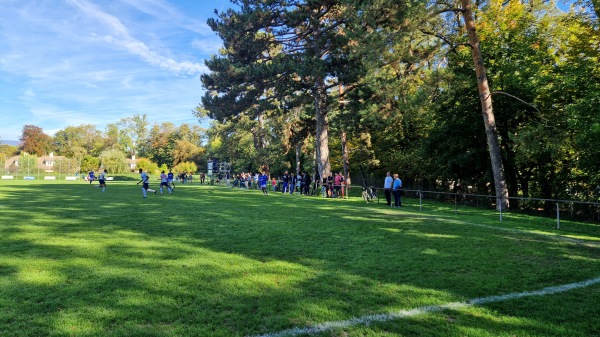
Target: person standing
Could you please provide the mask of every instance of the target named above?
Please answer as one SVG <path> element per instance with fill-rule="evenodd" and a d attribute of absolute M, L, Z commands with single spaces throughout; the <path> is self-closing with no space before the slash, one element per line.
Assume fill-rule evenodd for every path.
<path fill-rule="evenodd" d="M 341 196 L 341 175 L 336 172 L 334 174 L 334 186 L 333 197 L 338 198 Z"/>
<path fill-rule="evenodd" d="M 390 172 L 388 171 L 386 175 L 386 177 L 384 181 L 384 192 L 387 204 L 387 206 L 391 206 L 391 200 L 392 188 L 394 180 L 392 177 Z"/>
<path fill-rule="evenodd" d="M 295 191 L 297 179 L 297 176 L 294 174 L 290 174 L 289 179 L 289 184 L 290 194 L 293 194 Z"/>
<path fill-rule="evenodd" d="M 289 177 L 287 169 L 283 175 L 282 175 L 281 179 L 283 183 L 282 192 L 282 193 L 286 194 L 284 193 L 288 192 L 289 178 Z"/>
<path fill-rule="evenodd" d="M 332 174 L 330 174 L 327 178 L 327 196 L 328 198 L 332 198 L 334 193 L 334 178 Z"/>
<path fill-rule="evenodd" d="M 309 195 L 310 191 L 311 177 L 309 176 L 311 175 L 306 172 L 304 172 L 304 193 L 305 195 Z"/>
<path fill-rule="evenodd" d="M 139 172 L 141 180 L 136 184 L 139 185 L 139 183 L 143 183 L 142 191 L 143 193 L 143 198 L 146 198 L 147 196 L 147 191 L 152 192 L 156 195 L 156 190 L 149 189 L 149 176 L 145 173 L 141 167 L 139 170 Z"/>
<path fill-rule="evenodd" d="M 402 191 L 401 190 L 402 186 L 402 182 L 399 177 L 398 174 L 394 174 L 394 180 L 392 188 L 393 190 L 394 197 L 395 207 L 400 207 L 402 206 L 401 195 Z"/>

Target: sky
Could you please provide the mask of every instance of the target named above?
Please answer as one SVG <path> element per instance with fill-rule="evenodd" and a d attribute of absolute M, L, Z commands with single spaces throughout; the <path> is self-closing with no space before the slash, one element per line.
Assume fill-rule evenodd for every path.
<path fill-rule="evenodd" d="M 138 114 L 146 114 L 151 123 L 173 122 L 176 126 L 185 123 L 198 124 L 191 111 L 200 103 L 203 92 L 199 76 L 207 71 L 204 60 L 217 53 L 222 42 L 206 23 L 208 18 L 215 17 L 214 10 L 223 11 L 233 5 L 227 0 L 0 0 L 0 140 L 18 140 L 24 125 L 34 125 L 42 128 L 46 134 L 52 135 L 68 126 L 91 124 L 103 132 L 107 124 Z"/>

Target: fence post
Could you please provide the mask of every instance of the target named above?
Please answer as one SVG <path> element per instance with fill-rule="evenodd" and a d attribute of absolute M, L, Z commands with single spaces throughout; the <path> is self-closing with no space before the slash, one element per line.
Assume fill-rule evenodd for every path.
<path fill-rule="evenodd" d="M 420 211 L 422 211 L 422 194 L 421 190 L 418 191 L 419 197 L 419 201 Z"/>
<path fill-rule="evenodd" d="M 457 197 L 458 193 L 456 193 L 455 196 L 455 215 L 457 215 Z"/>
<path fill-rule="evenodd" d="M 557 225 L 556 229 L 560 229 L 560 209 L 558 201 L 556 204 L 557 223 Z"/>

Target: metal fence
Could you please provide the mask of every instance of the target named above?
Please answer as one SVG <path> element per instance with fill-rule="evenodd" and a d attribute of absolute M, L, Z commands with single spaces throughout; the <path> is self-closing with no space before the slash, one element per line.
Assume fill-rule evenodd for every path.
<path fill-rule="evenodd" d="M 509 197 L 510 209 L 511 212 L 515 211 L 521 213 L 547 217 L 556 217 L 556 228 L 560 230 L 560 225 L 561 217 L 568 217 L 574 219 L 588 221 L 600 221 L 600 202 L 590 202 L 569 200 L 534 198 L 516 197 Z M 424 204 L 423 200 L 434 200 L 454 205 L 454 213 L 457 214 L 460 205 L 475 207 L 483 207 L 488 208 L 492 207 L 497 210 L 501 222 L 506 211 L 496 208 L 496 196 L 492 195 L 487 195 L 418 190 L 410 189 L 403 189 L 405 197 L 413 198 L 419 200 L 419 209 L 423 210 Z M 384 193 L 383 188 L 376 188 L 378 195 L 377 201 L 379 203 Z M 355 188 L 361 188 L 359 185 Z"/>

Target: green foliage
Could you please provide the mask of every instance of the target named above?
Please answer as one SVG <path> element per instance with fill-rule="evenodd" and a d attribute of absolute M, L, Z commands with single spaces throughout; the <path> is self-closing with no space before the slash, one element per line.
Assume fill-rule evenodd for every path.
<path fill-rule="evenodd" d="M 196 173 L 198 169 L 195 163 L 191 162 L 182 162 L 177 165 L 171 169 L 175 172 L 182 173 L 190 174 L 188 173 Z"/>
<path fill-rule="evenodd" d="M 0 155 L 3 155 L 7 157 L 13 156 L 18 154 L 18 150 L 17 146 L 13 146 L 5 144 L 0 144 Z"/>
<path fill-rule="evenodd" d="M 110 149 L 102 152 L 99 157 L 102 167 L 108 172 L 112 174 L 121 174 L 125 173 L 129 171 L 127 159 L 122 151 L 115 149 Z"/>
<path fill-rule="evenodd" d="M 82 172 L 97 171 L 100 167 L 100 160 L 99 158 L 88 155 L 87 155 L 82 158 L 81 163 L 81 168 Z"/>
<path fill-rule="evenodd" d="M 33 175 L 37 174 L 38 170 L 38 160 L 37 156 L 28 154 L 21 154 L 18 159 L 18 167 L 11 167 L 10 170 L 12 172 L 16 172 L 16 174 L 20 176 L 29 175 Z"/>
<path fill-rule="evenodd" d="M 136 164 L 136 170 L 141 168 L 145 171 L 150 174 L 158 174 L 161 170 L 157 164 L 146 158 L 138 158 Z"/>
<path fill-rule="evenodd" d="M 56 173 L 67 175 L 75 175 L 80 170 L 79 163 L 78 159 L 68 158 L 57 158 L 54 162 L 53 169 L 55 174 Z"/>

